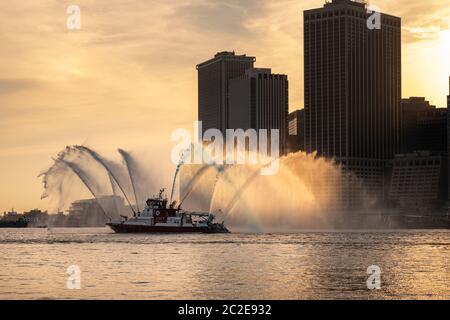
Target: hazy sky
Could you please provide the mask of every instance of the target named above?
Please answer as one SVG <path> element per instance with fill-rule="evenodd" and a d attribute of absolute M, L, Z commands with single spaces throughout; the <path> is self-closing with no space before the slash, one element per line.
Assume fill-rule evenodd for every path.
<path fill-rule="evenodd" d="M 146 150 L 153 160 L 169 161 L 170 133 L 175 128 L 190 128 L 197 115 L 197 90 L 195 65 L 220 51 L 229 50 L 256 56 L 258 67 L 271 67 L 275 73 L 287 73 L 290 81 L 290 110 L 303 106 L 302 26 L 302 10 L 323 6 L 324 0 L 100 0 L 18 0 L 12 1 L 0 0 L 0 210 L 16 209 L 21 210 L 47 206 L 40 199 L 42 187 L 37 175 L 51 164 L 51 158 L 67 145 L 87 143 L 97 149 L 110 151 L 120 147 L 131 150 Z M 424 96 L 439 106 L 445 106 L 450 72 L 450 0 L 380 0 L 371 2 L 384 12 L 403 17 L 403 96 Z M 66 9 L 72 3 L 81 7 L 82 26 L 80 31 L 68 31 L 66 25 L 67 16 Z"/>

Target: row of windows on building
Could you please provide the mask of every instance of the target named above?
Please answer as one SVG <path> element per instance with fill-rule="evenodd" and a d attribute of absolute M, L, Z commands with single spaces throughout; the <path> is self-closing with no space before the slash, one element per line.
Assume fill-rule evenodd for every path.
<path fill-rule="evenodd" d="M 328 18 L 336 19 L 344 20 L 345 17 L 359 18 L 365 21 L 372 15 L 368 13 L 359 11 L 350 10 L 336 10 L 329 12 L 325 13 L 313 14 L 307 14 L 303 17 L 306 23 L 311 22 L 318 20 L 318 22 L 324 22 L 328 21 Z M 396 19 L 392 19 L 382 15 L 381 19 L 381 23 L 387 25 L 387 26 L 400 27 L 401 22 Z"/>

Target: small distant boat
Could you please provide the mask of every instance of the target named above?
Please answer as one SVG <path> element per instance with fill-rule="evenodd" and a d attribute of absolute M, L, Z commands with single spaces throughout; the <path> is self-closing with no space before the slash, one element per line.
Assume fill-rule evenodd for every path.
<path fill-rule="evenodd" d="M 168 208 L 168 200 L 163 196 L 164 190 L 162 189 L 157 197 L 146 200 L 146 207 L 142 213 L 135 214 L 132 218 L 124 217 L 119 221 L 112 221 L 106 224 L 116 233 L 229 233 L 229 230 L 225 227 L 224 223 L 214 223 L 215 217 L 210 213 L 192 212 L 186 211 L 179 208 L 174 208 L 175 204 L 171 204 Z"/>
<path fill-rule="evenodd" d="M 0 221 L 0 228 L 26 228 L 28 227 L 28 223 L 26 220 L 20 219 L 17 221 Z"/>

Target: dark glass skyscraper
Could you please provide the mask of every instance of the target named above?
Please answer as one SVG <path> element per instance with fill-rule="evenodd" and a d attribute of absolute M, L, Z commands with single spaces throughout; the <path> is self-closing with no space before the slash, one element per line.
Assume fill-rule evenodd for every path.
<path fill-rule="evenodd" d="M 447 108 L 449 108 L 450 110 L 450 76 L 449 79 L 449 95 L 447 95 Z"/>
<path fill-rule="evenodd" d="M 407 99 L 402 99 L 401 103 L 402 125 L 402 142 L 401 153 L 410 153 L 416 151 L 421 151 L 426 150 L 441 153 L 446 153 L 447 145 L 447 108 L 437 108 L 429 103 L 424 97 L 412 97 Z"/>
<path fill-rule="evenodd" d="M 449 79 L 449 94 L 447 97 L 447 161 L 448 185 L 448 189 L 449 211 L 450 213 L 450 76 Z"/>
<path fill-rule="evenodd" d="M 301 109 L 293 112 L 289 114 L 288 123 L 289 134 L 288 138 L 289 150 L 291 152 L 296 152 L 300 150 L 303 151 L 305 150 L 304 143 L 304 134 L 305 110 Z"/>
<path fill-rule="evenodd" d="M 214 58 L 197 65 L 198 75 L 198 120 L 203 122 L 203 132 L 209 129 L 218 129 L 225 133 L 229 123 L 229 105 L 228 84 L 229 80 L 245 74 L 245 70 L 253 68 L 256 58 L 243 55 L 237 55 L 233 52 L 221 52 L 216 54 Z"/>
<path fill-rule="evenodd" d="M 367 21 L 372 14 L 368 12 L 365 3 L 346 0 L 334 0 L 325 4 L 323 8 L 304 11 L 304 45 L 305 147 L 308 152 L 317 151 L 320 156 L 333 157 L 347 169 L 355 173 L 366 182 L 367 187 L 381 195 L 384 189 L 384 168 L 387 160 L 392 159 L 399 149 L 401 123 L 400 112 L 401 90 L 401 18 L 381 13 L 381 29 L 369 29 Z"/>
<path fill-rule="evenodd" d="M 257 130 L 264 129 L 278 129 L 280 134 L 280 151 L 283 153 L 287 148 L 288 120 L 288 102 L 289 98 L 288 91 L 288 79 L 287 75 L 279 74 L 272 74 L 271 69 L 263 68 L 254 68 L 246 71 L 245 75 L 230 81 L 229 88 L 229 129 L 253 129 Z"/>

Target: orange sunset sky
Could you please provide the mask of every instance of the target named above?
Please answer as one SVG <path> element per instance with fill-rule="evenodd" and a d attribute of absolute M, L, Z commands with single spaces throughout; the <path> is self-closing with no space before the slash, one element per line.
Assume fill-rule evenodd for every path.
<path fill-rule="evenodd" d="M 120 147 L 133 151 L 145 151 L 152 161 L 169 162 L 169 151 L 173 144 L 170 139 L 171 131 L 177 128 L 191 128 L 197 116 L 197 101 L 196 64 L 213 56 L 216 52 L 227 50 L 256 56 L 258 67 L 271 67 L 274 72 L 288 74 L 290 83 L 290 110 L 303 108 L 302 10 L 323 6 L 324 0 L 75 0 L 18 0 L 12 1 L 0 0 L 0 212 L 13 209 L 20 211 L 38 207 L 46 210 L 48 204 L 40 199 L 42 185 L 37 175 L 52 164 L 51 158 L 67 145 L 86 143 L 102 152 L 110 152 Z M 403 76 L 403 97 L 423 96 L 439 107 L 445 107 L 450 73 L 450 0 L 376 0 L 369 2 L 377 6 L 384 12 L 401 17 L 403 21 L 402 52 Z M 66 28 L 67 6 L 75 4 L 81 8 L 81 30 L 71 32 Z"/>

